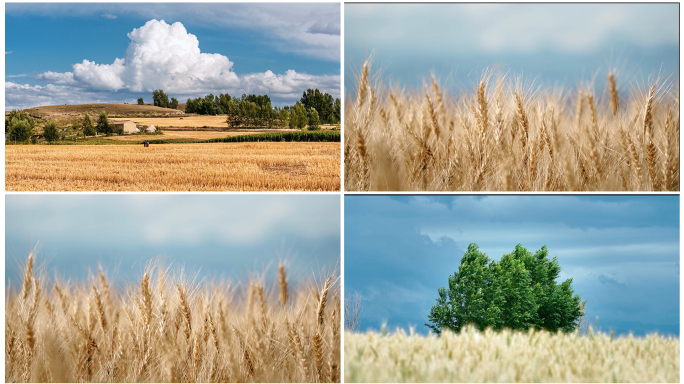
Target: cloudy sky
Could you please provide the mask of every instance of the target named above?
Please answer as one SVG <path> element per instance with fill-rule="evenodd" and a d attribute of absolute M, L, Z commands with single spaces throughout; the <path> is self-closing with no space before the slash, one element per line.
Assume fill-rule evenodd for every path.
<path fill-rule="evenodd" d="M 183 103 L 189 97 L 226 93 L 239 96 L 243 93 L 268 94 L 276 104 L 294 103 L 307 88 L 318 88 L 338 98 L 340 93 L 340 4 L 269 4 L 206 3 L 202 4 L 161 3 L 145 4 L 126 3 L 32 4 L 10 3 L 5 6 L 5 109 L 69 103 L 116 102 L 134 102 L 141 96 L 150 103 L 153 89 L 161 88 Z"/>
<path fill-rule="evenodd" d="M 381 69 L 386 83 L 399 82 L 405 86 L 416 87 L 432 73 L 446 85 L 456 88 L 466 87 L 475 82 L 484 68 L 496 66 L 519 75 L 535 77 L 547 85 L 575 86 L 579 80 L 589 81 L 598 72 L 597 84 L 602 83 L 610 66 L 619 69 L 618 86 L 627 87 L 637 79 L 641 82 L 661 69 L 663 74 L 678 77 L 679 59 L 679 4 L 360 4 L 346 3 L 345 8 L 345 73 L 360 68 L 365 57 L 371 56 L 375 67 Z M 354 76 L 345 76 L 345 89 L 351 89 L 355 83 Z"/>
<path fill-rule="evenodd" d="M 599 328 L 622 334 L 632 331 L 640 335 L 656 331 L 679 336 L 679 196 L 475 196 L 345 196 L 345 293 L 360 292 L 362 299 L 361 330 L 379 329 L 385 321 L 390 328 L 415 326 L 421 333 L 429 330 L 423 325 L 437 296 L 438 287 L 447 286 L 448 276 L 456 272 L 469 243 L 476 243 L 491 259 L 500 259 L 501 255 L 512 252 L 517 242 L 533 252 L 547 244 L 550 257 L 557 256 L 562 269 L 561 279 L 573 278 L 573 288 L 587 303 L 587 313 L 593 321 L 597 315 Z"/>
<path fill-rule="evenodd" d="M 5 284 L 16 284 L 20 281 L 18 265 L 24 263 L 30 250 L 37 246 L 38 263 L 46 265 L 50 277 L 57 275 L 77 280 L 85 278 L 100 265 L 120 281 L 128 281 L 139 276 L 148 261 L 161 256 L 166 266 L 184 266 L 187 271 L 199 273 L 199 278 L 229 278 L 235 282 L 249 276 L 248 272 L 261 273 L 266 266 L 270 266 L 267 279 L 274 277 L 279 258 L 285 259 L 292 282 L 305 280 L 340 267 L 340 196 L 327 194 L 285 195 L 253 194 L 242 195 L 210 194 L 184 194 L 180 195 L 158 194 L 54 194 L 24 195 L 12 194 L 5 197 Z"/>

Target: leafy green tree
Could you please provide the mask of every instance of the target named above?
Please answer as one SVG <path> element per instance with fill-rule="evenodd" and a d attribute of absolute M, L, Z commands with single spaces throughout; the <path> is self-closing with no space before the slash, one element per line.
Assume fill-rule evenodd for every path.
<path fill-rule="evenodd" d="M 341 122 L 341 102 L 339 98 L 338 97 L 335 101 L 333 111 L 333 120 L 334 118 L 333 124 L 336 124 Z"/>
<path fill-rule="evenodd" d="M 162 90 L 161 89 L 153 91 L 153 104 L 156 106 L 164 108 L 169 108 L 170 102 L 169 103 L 169 99 L 168 95 Z"/>
<path fill-rule="evenodd" d="M 109 124 L 107 116 L 105 112 L 104 111 L 100 113 L 99 117 L 98 122 L 95 128 L 97 132 L 108 135 L 112 134 L 114 130 L 113 131 L 113 126 Z"/>
<path fill-rule="evenodd" d="M 9 135 L 12 141 L 27 141 L 33 133 L 33 129 L 35 128 L 35 121 L 28 113 L 15 110 L 12 110 L 5 120 L 6 123 L 5 128 L 5 134 Z M 25 121 L 26 125 L 22 124 L 20 128 L 20 132 L 18 132 L 13 135 L 11 132 L 14 127 L 20 122 L 18 121 Z M 29 135 L 24 139 L 17 139 L 18 137 L 22 138 L 26 135 Z"/>
<path fill-rule="evenodd" d="M 458 333 L 466 324 L 472 324 L 481 330 L 491 327 L 497 330 L 508 328 L 516 330 L 526 330 L 532 327 L 539 329 L 543 328 L 553 332 L 560 330 L 569 332 L 575 329 L 582 314 L 581 299 L 571 288 L 572 278 L 557 285 L 556 280 L 559 276 L 560 268 L 556 257 L 548 261 L 548 251 L 545 246 L 533 255 L 518 243 L 513 253 L 503 255 L 500 261 L 492 260 L 485 254 L 481 252 L 476 244 L 470 244 L 462 259 L 459 270 L 448 278 L 448 288 L 442 287 L 438 290 L 438 297 L 435 305 L 431 308 L 426 326 L 438 334 L 444 329 L 449 329 Z"/>
<path fill-rule="evenodd" d="M 278 125 L 283 126 L 289 126 L 290 118 L 290 108 L 286 106 L 286 107 L 281 108 L 278 112 L 278 116 L 277 118 L 279 122 Z"/>
<path fill-rule="evenodd" d="M 140 105 L 144 105 L 144 102 L 143 97 L 141 97 L 137 99 L 137 104 Z"/>
<path fill-rule="evenodd" d="M 311 130 L 319 130 L 320 128 L 320 122 L 319 115 L 316 109 L 312 108 L 309 108 L 307 112 L 308 118 L 308 129 Z"/>
<path fill-rule="evenodd" d="M 297 102 L 291 111 L 290 122 L 290 128 L 304 128 L 308 122 L 308 118 L 306 108 L 299 102 Z"/>
<path fill-rule="evenodd" d="M 49 142 L 55 141 L 59 139 L 59 133 L 56 122 L 52 120 L 50 120 L 45 123 L 43 134 L 44 138 Z"/>
<path fill-rule="evenodd" d="M 33 126 L 29 120 L 19 119 L 15 119 L 11 121 L 11 126 L 9 136 L 10 141 L 20 142 L 24 142 L 29 140 L 33 134 Z"/>
<path fill-rule="evenodd" d="M 560 330 L 568 332 L 574 330 L 582 313 L 580 306 L 581 302 L 580 296 L 574 294 L 572 287 L 572 277 L 559 284 L 555 283 L 560 275 L 561 269 L 556 256 L 552 260 L 548 260 L 548 248 L 544 246 L 533 254 L 519 244 L 511 255 L 525 264 L 525 268 L 529 271 L 532 281 L 533 290 L 538 306 L 537 316 L 535 326 L 539 328 L 543 328 L 553 332 Z"/>
<path fill-rule="evenodd" d="M 169 104 L 169 108 L 173 109 L 177 109 L 179 104 L 177 99 L 172 97 L 171 99 L 171 103 Z"/>
<path fill-rule="evenodd" d="M 83 123 L 83 132 L 84 136 L 93 136 L 97 133 L 96 132 L 93 125 L 91 120 L 89 114 L 86 112 Z"/>

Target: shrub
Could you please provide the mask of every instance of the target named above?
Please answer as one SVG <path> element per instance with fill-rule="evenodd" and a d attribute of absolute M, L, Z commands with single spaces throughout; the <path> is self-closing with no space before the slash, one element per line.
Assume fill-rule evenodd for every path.
<path fill-rule="evenodd" d="M 59 139 L 59 133 L 56 122 L 52 120 L 46 122 L 44 128 L 43 135 L 46 140 L 46 141 L 50 142 L 55 141 Z"/>
<path fill-rule="evenodd" d="M 20 142 L 24 142 L 29 140 L 33 134 L 33 128 L 30 122 L 26 120 L 21 120 L 17 119 L 12 122 L 10 131 L 9 136 L 10 141 Z"/>
<path fill-rule="evenodd" d="M 84 136 L 92 136 L 96 134 L 95 128 L 93 126 L 92 122 L 88 113 L 86 112 L 83 123 L 83 132 Z"/>

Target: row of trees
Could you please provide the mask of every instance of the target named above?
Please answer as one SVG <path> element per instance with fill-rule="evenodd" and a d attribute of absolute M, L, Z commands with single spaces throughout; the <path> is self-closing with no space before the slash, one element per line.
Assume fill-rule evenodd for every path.
<path fill-rule="evenodd" d="M 302 99 L 292 106 L 277 107 L 272 106 L 270 97 L 266 95 L 249 95 L 243 94 L 240 98 L 226 94 L 221 94 L 217 96 L 210 94 L 202 98 L 188 99 L 185 110 L 186 113 L 194 113 L 202 115 L 227 115 L 227 122 L 231 127 L 246 126 L 286 126 L 302 128 L 307 125 L 311 128 L 316 128 L 321 124 L 332 124 L 340 122 L 340 103 L 339 99 L 334 100 L 329 94 L 322 94 L 319 90 L 310 90 L 304 93 Z"/>
<path fill-rule="evenodd" d="M 240 98 L 226 94 L 221 94 L 217 96 L 210 94 L 206 96 L 187 100 L 185 112 L 203 115 L 227 115 L 227 122 L 231 127 L 246 126 L 264 126 L 268 127 L 281 126 L 297 127 L 302 128 L 307 125 L 311 128 L 317 128 L 321 124 L 335 124 L 340 122 L 341 103 L 339 98 L 335 99 L 328 93 L 323 93 L 316 89 L 308 89 L 302 96 L 301 100 L 292 106 L 273 107 L 269 95 L 249 95 L 243 94 Z M 177 99 L 172 97 L 170 102 L 169 97 L 162 89 L 153 91 L 154 106 L 177 109 L 178 105 Z M 144 105 L 144 101 L 141 96 L 138 100 L 138 105 Z"/>

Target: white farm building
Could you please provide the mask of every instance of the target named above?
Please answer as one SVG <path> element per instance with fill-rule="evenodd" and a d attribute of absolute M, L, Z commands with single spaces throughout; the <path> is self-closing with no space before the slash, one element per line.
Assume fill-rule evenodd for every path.
<path fill-rule="evenodd" d="M 153 126 L 155 125 L 151 125 L 145 129 L 145 132 L 149 133 L 153 133 L 157 131 L 157 129 Z"/>
<path fill-rule="evenodd" d="M 122 129 L 124 134 L 128 134 L 135 133 L 137 132 L 137 128 L 136 125 L 133 121 L 127 120 L 117 120 L 112 122 L 115 126 L 117 132 L 121 129 Z"/>

